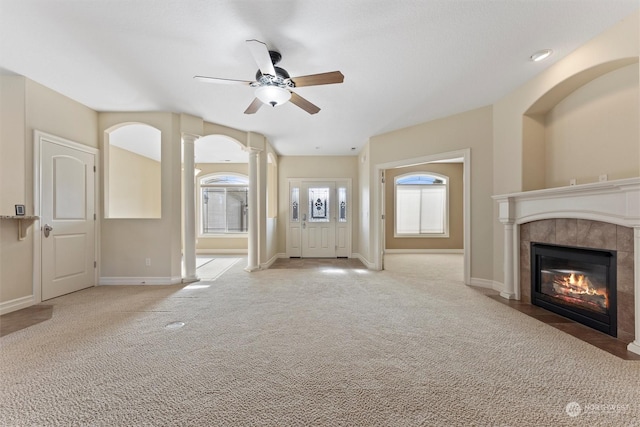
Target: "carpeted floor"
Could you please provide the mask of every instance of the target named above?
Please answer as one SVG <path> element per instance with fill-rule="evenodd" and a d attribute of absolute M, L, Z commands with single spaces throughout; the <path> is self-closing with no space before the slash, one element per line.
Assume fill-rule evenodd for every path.
<path fill-rule="evenodd" d="M 640 425 L 640 363 L 620 359 L 486 297 L 445 273 L 429 274 L 429 269 L 387 266 L 389 271 L 371 272 L 347 260 L 334 260 L 323 266 L 279 260 L 272 269 L 249 274 L 242 270 L 247 261 L 242 259 L 215 280 L 183 286 L 101 286 L 47 301 L 53 308 L 52 319 L 0 338 L 0 425 L 5 426 L 222 426 L 227 425 L 254 426 L 625 426 Z"/>

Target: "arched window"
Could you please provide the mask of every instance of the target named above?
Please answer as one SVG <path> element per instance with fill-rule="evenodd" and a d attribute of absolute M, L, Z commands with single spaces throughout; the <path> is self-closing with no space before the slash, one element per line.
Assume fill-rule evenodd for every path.
<path fill-rule="evenodd" d="M 396 177 L 394 182 L 395 196 L 395 237 L 448 237 L 449 233 L 448 208 L 448 177 L 432 173 L 412 173 Z"/>
<path fill-rule="evenodd" d="M 248 229 L 248 191 L 249 181 L 247 176 L 230 174 L 214 174 L 205 176 L 200 179 L 201 203 L 201 235 L 246 233 Z"/>

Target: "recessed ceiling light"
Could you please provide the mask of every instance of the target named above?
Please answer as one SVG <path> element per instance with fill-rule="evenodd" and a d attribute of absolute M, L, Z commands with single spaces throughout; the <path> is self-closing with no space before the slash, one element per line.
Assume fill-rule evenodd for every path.
<path fill-rule="evenodd" d="M 549 57 L 553 52 L 551 49 L 544 49 L 536 52 L 530 56 L 530 60 L 536 62 L 542 61 L 543 60 Z"/>

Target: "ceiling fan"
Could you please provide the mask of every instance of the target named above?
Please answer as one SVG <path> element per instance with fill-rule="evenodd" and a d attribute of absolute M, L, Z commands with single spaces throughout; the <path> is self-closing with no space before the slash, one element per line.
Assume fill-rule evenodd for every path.
<path fill-rule="evenodd" d="M 291 77 L 285 69 L 275 66 L 281 59 L 281 54 L 276 51 L 269 50 L 265 43 L 255 40 L 246 40 L 247 45 L 259 69 L 256 74 L 256 80 L 254 81 L 219 78 L 204 76 L 194 76 L 194 80 L 213 83 L 245 85 L 256 88 L 255 93 L 256 97 L 244 112 L 246 114 L 255 114 L 263 104 L 268 104 L 274 107 L 290 101 L 310 114 L 317 114 L 321 109 L 290 89 L 297 87 L 342 83 L 344 79 L 343 74 L 339 71 L 330 72 L 297 77 Z"/>

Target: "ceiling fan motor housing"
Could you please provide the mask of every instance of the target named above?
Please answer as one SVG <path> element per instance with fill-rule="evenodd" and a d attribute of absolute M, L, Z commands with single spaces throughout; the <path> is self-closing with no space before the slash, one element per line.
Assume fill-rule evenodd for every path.
<path fill-rule="evenodd" d="M 288 87 L 293 88 L 294 86 L 293 82 L 290 80 L 290 76 L 288 72 L 284 69 L 280 67 L 274 66 L 276 76 L 264 75 L 259 69 L 256 73 L 256 81 L 259 86 L 265 86 L 270 85 L 282 87 Z"/>

